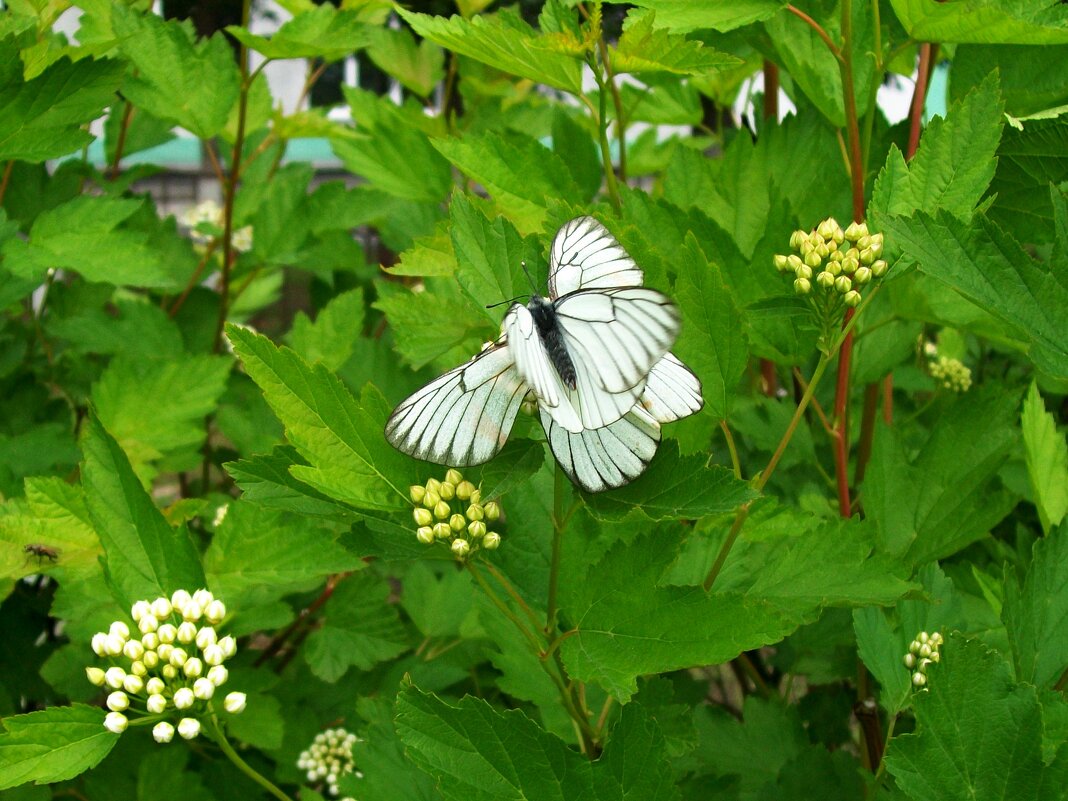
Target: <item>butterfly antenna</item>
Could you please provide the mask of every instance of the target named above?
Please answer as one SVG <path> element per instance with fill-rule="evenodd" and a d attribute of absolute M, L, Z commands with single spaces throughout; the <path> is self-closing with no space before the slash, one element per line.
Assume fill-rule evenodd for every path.
<path fill-rule="evenodd" d="M 521 263 L 522 269 L 526 276 L 534 294 L 538 294 L 538 289 L 536 283 L 532 277 L 530 273 L 524 259 Z"/>
<path fill-rule="evenodd" d="M 527 295 L 521 295 L 510 299 L 501 301 L 496 303 L 487 305 L 485 308 L 489 309 L 494 308 L 498 306 L 515 302 L 530 297 Z"/>

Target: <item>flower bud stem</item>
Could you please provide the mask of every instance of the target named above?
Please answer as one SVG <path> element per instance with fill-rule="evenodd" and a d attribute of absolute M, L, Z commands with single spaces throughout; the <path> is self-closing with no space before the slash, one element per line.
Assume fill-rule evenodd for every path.
<path fill-rule="evenodd" d="M 218 745 L 222 751 L 238 769 L 270 794 L 281 801 L 292 801 L 292 799 L 280 789 L 246 763 L 230 744 L 218 722 L 214 709 L 209 701 L 209 706 L 211 729 L 207 732 Z"/>

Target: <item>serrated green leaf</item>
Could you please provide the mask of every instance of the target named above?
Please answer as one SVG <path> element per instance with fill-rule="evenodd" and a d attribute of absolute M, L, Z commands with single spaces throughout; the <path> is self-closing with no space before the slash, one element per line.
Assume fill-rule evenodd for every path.
<path fill-rule="evenodd" d="M 1047 770 L 1057 770 L 1063 782 L 1063 766 L 1048 768 L 1042 764 L 1041 738 L 1042 732 L 1041 710 L 1034 687 L 1013 684 L 1008 666 L 1002 658 L 978 642 L 954 635 L 943 645 L 941 662 L 929 668 L 927 691 L 916 696 L 913 703 L 917 726 L 916 733 L 894 737 L 886 753 L 886 765 L 898 784 L 911 798 L 968 799 L 978 801 L 1009 798 L 1020 799 L 1056 798 L 1060 793 L 1041 792 Z"/>
<path fill-rule="evenodd" d="M 17 47 L 12 39 L 0 40 L 0 107 L 5 111 L 0 117 L 0 161 L 17 160 L 39 162 L 72 154 L 91 141 L 92 137 L 83 127 L 98 117 L 111 102 L 121 81 L 124 67 L 119 60 L 84 60 L 74 63 L 65 58 L 58 60 L 32 80 L 24 81 Z"/>
<path fill-rule="evenodd" d="M 956 102 L 996 68 L 1007 113 L 1015 117 L 1023 117 L 1063 105 L 1068 101 L 1068 46 L 1012 45 L 961 45 L 955 49 L 949 87 L 949 100 Z"/>
<path fill-rule="evenodd" d="M 168 596 L 178 588 L 195 589 L 206 585 L 198 555 L 184 527 L 172 529 L 134 474 L 126 455 L 94 415 L 85 423 L 81 443 L 85 459 L 81 471 L 89 514 L 104 549 L 108 576 L 127 607 L 137 600 Z"/>
<path fill-rule="evenodd" d="M 125 97 L 158 118 L 172 121 L 203 139 L 209 139 L 222 129 L 238 97 L 240 78 L 231 47 L 220 33 L 196 42 L 192 24 L 163 19 L 151 13 L 143 14 L 122 5 L 114 4 L 111 22 L 123 53 L 136 68 L 136 74 L 126 76 L 122 89 Z"/>
<path fill-rule="evenodd" d="M 953 105 L 945 118 L 936 118 L 927 124 L 915 155 L 907 166 L 897 146 L 891 146 L 887 162 L 876 181 L 869 208 L 878 221 L 884 215 L 908 216 L 920 210 L 933 214 L 942 208 L 957 217 L 968 217 L 993 178 L 997 164 L 996 155 L 1003 125 L 1003 111 L 996 73 L 992 74 L 958 103 Z"/>
<path fill-rule="evenodd" d="M 581 93 L 581 60 L 577 57 L 556 51 L 513 11 L 505 9 L 493 15 L 479 16 L 467 20 L 455 15 L 447 19 L 398 9 L 398 13 L 418 35 L 452 51 L 506 72 L 557 88 L 577 95 Z"/>
<path fill-rule="evenodd" d="M 990 186 L 990 195 L 996 195 L 987 215 L 1020 241 L 1031 243 L 1047 243 L 1055 238 L 1054 211 L 1055 199 L 1043 189 L 1049 184 L 1059 185 L 1068 180 L 1068 120 L 1056 120 L 1036 120 L 1027 122 L 1022 131 L 1014 127 L 1006 128 L 997 155 L 998 167 Z"/>
<path fill-rule="evenodd" d="M 443 221 L 436 226 L 433 233 L 416 239 L 412 246 L 400 255 L 400 260 L 397 264 L 382 268 L 390 275 L 405 276 L 437 277 L 454 275 L 458 266 L 452 245 L 452 241 L 447 224 Z"/>
<path fill-rule="evenodd" d="M 656 13 L 651 11 L 632 11 L 627 16 L 618 43 L 611 56 L 612 70 L 617 73 L 667 73 L 677 75 L 694 75 L 735 66 L 741 63 L 740 59 L 728 54 L 718 52 L 706 46 L 701 42 L 670 33 L 666 28 L 655 27 Z"/>
<path fill-rule="evenodd" d="M 734 510 L 743 503 L 754 498 L 757 494 L 723 467 L 706 465 L 707 455 L 680 456 L 677 442 L 670 441 L 663 444 L 649 468 L 633 482 L 619 489 L 586 497 L 586 504 L 594 515 L 603 520 L 621 520 L 636 509 L 652 520 L 694 519 L 710 514 L 724 514 Z"/>
<path fill-rule="evenodd" d="M 891 0 L 894 12 L 911 38 L 920 41 L 946 43 L 1013 44 L 1054 44 L 1068 42 L 1068 13 L 1056 0 L 1043 0 L 1033 3 L 1004 3 L 997 0 L 973 0 L 945 5 L 932 0 Z"/>
<path fill-rule="evenodd" d="M 269 38 L 253 34 L 245 28 L 235 25 L 227 26 L 226 30 L 240 42 L 269 59 L 319 58 L 329 63 L 339 60 L 368 45 L 372 41 L 360 11 L 338 9 L 329 3 L 296 14 L 284 24 Z"/>
<path fill-rule="evenodd" d="M 477 477 L 484 501 L 494 500 L 506 495 L 523 484 L 539 471 L 545 459 L 544 443 L 540 441 L 521 439 L 511 439 L 492 460 L 478 469 Z"/>
<path fill-rule="evenodd" d="M 596 133 L 590 128 L 584 126 L 563 109 L 557 109 L 553 117 L 551 132 L 553 150 L 567 166 L 576 185 L 580 188 L 584 200 L 592 199 L 600 189 L 603 179 L 603 175 L 599 152 L 595 140 Z"/>
<path fill-rule="evenodd" d="M 405 630 L 394 606 L 389 603 L 390 587 L 386 581 L 368 571 L 348 577 L 338 585 L 324 608 L 322 625 L 308 637 L 303 653 L 313 673 L 324 681 L 334 682 L 341 678 L 350 667 L 367 670 L 379 662 L 396 657 L 410 648 Z"/>
<path fill-rule="evenodd" d="M 415 770 L 407 756 L 393 724 L 394 702 L 392 694 L 388 697 L 361 697 L 357 702 L 357 711 L 361 719 L 368 724 L 362 736 L 353 746 L 353 756 L 364 775 L 356 789 L 346 788 L 342 782 L 341 791 L 353 793 L 364 801 L 396 801 L 397 797 L 416 801 L 438 801 L 442 798 L 431 777 L 419 770 Z"/>
<path fill-rule="evenodd" d="M 245 499 L 269 508 L 292 512 L 309 517 L 348 518 L 346 511 L 327 496 L 293 477 L 289 469 L 295 464 L 306 464 L 293 449 L 287 446 L 279 446 L 268 454 L 260 454 L 236 461 L 225 463 L 224 467 L 244 493 Z"/>
<path fill-rule="evenodd" d="M 127 103 L 115 103 L 111 110 L 104 125 L 104 152 L 108 163 L 113 164 L 116 156 L 118 141 L 122 136 L 123 146 L 122 157 L 125 158 L 131 155 L 165 143 L 175 139 L 173 125 Z M 125 124 L 125 134 L 121 133 Z"/>
<path fill-rule="evenodd" d="M 362 331 L 365 314 L 363 291 L 358 288 L 337 295 L 320 311 L 313 324 L 303 312 L 298 312 L 288 338 L 290 346 L 308 363 L 320 362 L 334 371 L 347 361 L 352 354 Z"/>
<path fill-rule="evenodd" d="M 307 188 L 314 174 L 313 168 L 308 163 L 295 163 L 284 166 L 270 179 L 265 197 L 250 220 L 253 228 L 252 255 L 258 262 L 283 265 L 299 262 L 299 250 L 306 240 L 311 226 L 311 219 L 306 206 Z"/>
<path fill-rule="evenodd" d="M 1005 230 L 979 213 L 969 223 L 956 219 L 943 210 L 934 216 L 921 212 L 908 219 L 887 218 L 884 223 L 888 241 L 892 238 L 908 257 L 915 260 L 923 272 L 949 287 L 1011 327 L 1014 331 L 1031 342 L 1030 355 L 1039 368 L 1058 378 L 1068 377 L 1068 282 L 1063 275 L 1063 268 L 1038 263 Z"/>
<path fill-rule="evenodd" d="M 675 351 L 702 381 L 702 393 L 709 411 L 718 421 L 728 418 L 742 375 L 748 364 L 748 352 L 743 319 L 730 292 L 725 285 L 719 266 L 710 262 L 701 250 L 693 234 L 689 234 L 676 266 L 677 275 L 675 295 L 685 323 Z"/>
<path fill-rule="evenodd" d="M 786 5 L 785 0 L 744 0 L 728 3 L 696 3 L 691 0 L 636 0 L 632 5 L 656 11 L 658 23 L 670 30 L 679 33 L 686 33 L 697 30 L 708 29 L 724 32 L 770 18 Z M 614 3 L 621 3 L 625 0 L 608 0 Z"/>
<path fill-rule="evenodd" d="M 1053 528 L 1058 526 L 1068 512 L 1068 445 L 1063 434 L 1058 433 L 1053 415 L 1047 412 L 1036 383 L 1032 383 L 1024 402 L 1021 422 L 1028 473 L 1043 529 L 1047 534 Z"/>
<path fill-rule="evenodd" d="M 386 443 L 383 432 L 388 409 L 379 392 L 370 385 L 364 388 L 358 401 L 338 379 L 321 365 L 309 366 L 289 349 L 277 347 L 266 338 L 241 328 L 229 325 L 227 334 L 248 373 L 264 392 L 266 399 L 285 426 L 290 441 L 311 465 L 291 467 L 293 476 L 330 496 L 359 508 L 392 511 L 406 510 L 408 506 L 406 476 L 410 462 Z"/>
<path fill-rule="evenodd" d="M 64 482 L 58 477 L 38 477 L 25 479 L 26 508 L 0 515 L 0 577 L 14 578 L 45 571 L 55 573 L 63 582 L 74 575 L 96 570 L 101 547 L 90 519 L 81 488 Z M 27 554 L 25 547 L 38 544 L 54 550 L 57 556 L 54 562 L 46 558 L 38 559 Z"/>
<path fill-rule="evenodd" d="M 565 164 L 557 155 L 529 136 L 508 130 L 469 134 L 461 138 L 433 140 L 431 145 L 462 172 L 485 187 L 500 207 L 523 233 L 539 230 L 545 219 L 547 202 L 553 198 L 580 204 L 584 193 L 579 189 Z"/>
<path fill-rule="evenodd" d="M 398 29 L 382 27 L 370 29 L 370 44 L 366 53 L 378 67 L 398 80 L 401 84 L 421 97 L 429 99 L 435 87 L 444 78 L 444 55 L 441 49 L 430 41 L 425 39 L 417 44 L 410 31 L 404 28 Z"/>
<path fill-rule="evenodd" d="M 177 357 L 182 353 L 183 344 L 179 328 L 166 312 L 146 300 L 129 298 L 115 299 L 111 313 L 102 308 L 80 308 L 71 316 L 49 316 L 43 323 L 48 334 L 67 340 L 76 352 L 110 355 L 120 354 L 141 359 L 163 359 Z"/>
<path fill-rule="evenodd" d="M 4 730 L 0 735 L 0 788 L 5 790 L 31 781 L 41 785 L 69 779 L 97 765 L 118 742 L 119 736 L 108 731 L 102 726 L 104 713 L 100 708 L 81 704 L 76 704 L 68 707 L 53 707 L 29 714 L 6 716 L 3 721 Z"/>
<path fill-rule="evenodd" d="M 1068 526 L 1062 525 L 1034 544 L 1033 557 L 1022 586 L 1011 568 L 1006 570 L 1004 583 L 1005 599 L 1002 614 L 1009 636 L 1018 681 L 1044 688 L 1052 688 L 1068 667 L 1068 639 L 1065 635 L 1065 624 L 1068 619 L 1068 596 L 1062 591 L 1068 581 Z"/>

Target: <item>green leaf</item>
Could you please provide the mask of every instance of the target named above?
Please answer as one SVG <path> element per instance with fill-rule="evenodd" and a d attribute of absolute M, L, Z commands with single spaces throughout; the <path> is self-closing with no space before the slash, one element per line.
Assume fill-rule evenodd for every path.
<path fill-rule="evenodd" d="M 949 287 L 1008 325 L 1031 343 L 1029 354 L 1039 368 L 1058 378 L 1068 378 L 1068 280 L 1063 273 L 1066 268 L 1038 263 L 1003 229 L 979 213 L 969 223 L 956 219 L 943 210 L 934 216 L 921 212 L 908 219 L 888 218 L 884 223 L 888 241 L 891 237 L 908 256 L 916 261 L 923 272 Z"/>
<path fill-rule="evenodd" d="M 122 355 L 142 359 L 178 358 L 183 350 L 181 333 L 176 323 L 161 309 L 146 298 L 116 298 L 107 309 L 82 307 L 70 316 L 49 316 L 44 320 L 45 329 L 49 334 L 66 340 L 76 352 L 110 355 Z"/>
<path fill-rule="evenodd" d="M 1018 681 L 1044 688 L 1052 687 L 1068 667 L 1068 640 L 1065 625 L 1068 620 L 1068 596 L 1062 591 L 1068 581 L 1068 526 L 1061 525 L 1036 542 L 1033 549 L 1033 557 L 1022 586 L 1011 568 L 1005 569 L 1005 599 L 1002 614 L 1009 636 Z"/>
<path fill-rule="evenodd" d="M 108 163 L 113 164 L 115 160 L 118 142 L 125 123 L 122 157 L 125 158 L 131 155 L 176 139 L 171 123 L 157 118 L 127 103 L 116 103 L 112 107 L 104 126 L 104 152 Z"/>
<path fill-rule="evenodd" d="M 1047 0 L 1031 3 L 1005 3 L 998 0 L 968 0 L 964 2 L 941 4 L 933 0 L 891 0 L 894 12 L 911 38 L 919 41 L 945 43 L 1010 44 L 1055 44 L 1068 42 L 1068 12 L 1057 2 Z"/>
<path fill-rule="evenodd" d="M 130 463 L 118 444 L 95 417 L 91 416 L 84 425 L 81 444 L 85 459 L 81 471 L 89 513 L 105 552 L 107 571 L 111 582 L 127 607 L 137 600 L 171 595 L 176 588 L 194 589 L 206 586 L 198 555 L 185 528 L 171 528 L 130 467 Z"/>
<path fill-rule="evenodd" d="M 4 243 L 2 251 L 4 267 L 20 277 L 41 277 L 49 268 L 61 268 L 76 271 L 89 281 L 153 288 L 173 288 L 181 286 L 195 265 L 179 261 L 165 260 L 147 231 L 134 226 L 134 218 L 143 207 L 143 200 L 80 196 L 39 214 L 30 231 L 29 241 L 10 239 Z"/>
<path fill-rule="evenodd" d="M 320 362 L 329 369 L 335 370 L 347 361 L 352 354 L 363 328 L 365 309 L 363 291 L 359 288 L 336 295 L 319 313 L 313 324 L 303 312 L 298 312 L 288 337 L 290 346 L 308 363 Z"/>
<path fill-rule="evenodd" d="M 390 587 L 386 581 L 367 571 L 348 577 L 338 585 L 324 609 L 322 626 L 310 635 L 303 650 L 306 659 L 314 674 L 325 681 L 334 682 L 341 678 L 351 666 L 366 671 L 379 662 L 396 657 L 410 648 L 407 635 L 395 607 L 389 603 Z"/>
<path fill-rule="evenodd" d="M 678 75 L 695 75 L 739 65 L 741 60 L 731 55 L 715 51 L 701 42 L 670 33 L 664 28 L 654 27 L 656 15 L 651 11 L 632 11 L 627 15 L 618 44 L 611 55 L 612 70 L 617 73 L 666 73 Z"/>
<path fill-rule="evenodd" d="M 1063 434 L 1058 433 L 1053 415 L 1047 412 L 1036 383 L 1033 382 L 1024 402 L 1021 422 L 1028 473 L 1043 529 L 1048 534 L 1051 529 L 1058 526 L 1068 512 L 1068 445 Z"/>
<path fill-rule="evenodd" d="M 137 70 L 127 77 L 121 90 L 128 100 L 156 117 L 174 122 L 202 139 L 209 139 L 222 130 L 239 95 L 240 79 L 231 46 L 220 33 L 197 42 L 192 24 L 163 19 L 153 13 L 143 14 L 119 4 L 114 4 L 111 21 L 123 53 Z"/>
<path fill-rule="evenodd" d="M 344 509 L 327 496 L 293 477 L 289 469 L 295 464 L 305 465 L 295 450 L 287 446 L 279 446 L 270 453 L 255 455 L 248 458 L 226 463 L 224 467 L 244 493 L 245 499 L 269 508 L 292 512 L 300 515 L 312 517 L 345 518 L 349 516 Z"/>
<path fill-rule="evenodd" d="M 287 265 L 300 262 L 299 250 L 307 238 L 312 221 L 306 206 L 307 188 L 315 172 L 309 163 L 287 164 L 269 179 L 266 195 L 250 221 L 253 227 L 252 257 L 263 263 Z"/>
<path fill-rule="evenodd" d="M 50 65 L 43 73 L 29 81 L 24 81 L 18 49 L 10 38 L 0 41 L 0 106 L 4 111 L 0 118 L 0 163 L 15 159 L 35 163 L 72 154 L 91 141 L 93 137 L 83 127 L 97 118 L 114 99 L 114 94 L 121 81 L 124 67 L 119 60 L 84 60 L 74 63 L 64 57 Z"/>
<path fill-rule="evenodd" d="M 1013 684 L 1007 663 L 980 643 L 954 635 L 943 645 L 941 662 L 928 668 L 927 692 L 916 695 L 913 704 L 917 727 L 916 733 L 894 737 L 885 756 L 887 766 L 900 788 L 913 798 L 967 799 L 978 801 L 989 799 L 1034 799 L 1059 797 L 1063 785 L 1054 792 L 1057 775 L 1063 782 L 1064 770 L 1063 759 L 1053 766 L 1042 765 L 1042 715 L 1034 687 Z M 1045 793 L 1039 789 L 1049 781 Z"/>
<path fill-rule="evenodd" d="M 545 447 L 542 441 L 512 438 L 491 461 L 476 470 L 483 501 L 498 499 L 523 485 L 539 471 L 545 459 Z"/>
<path fill-rule="evenodd" d="M 1027 121 L 1022 131 L 1010 126 L 1004 133 L 998 152 L 998 167 L 990 187 L 990 195 L 996 195 L 987 213 L 990 218 L 1020 241 L 1031 243 L 1044 243 L 1052 241 L 1055 235 L 1054 215 L 1055 195 L 1042 191 L 1049 184 L 1060 185 L 1068 180 L 1068 119 Z"/>
<path fill-rule="evenodd" d="M 701 379 L 703 395 L 709 411 L 718 421 L 728 418 L 742 376 L 748 364 L 747 340 L 744 331 L 744 320 L 724 282 L 721 269 L 706 258 L 693 235 L 688 233 L 684 248 L 677 258 L 675 296 L 685 322 L 676 351 L 683 360 Z"/>
<path fill-rule="evenodd" d="M 340 782 L 340 790 L 364 801 L 395 801 L 400 798 L 415 801 L 439 801 L 442 797 L 429 776 L 412 766 L 393 724 L 394 706 L 394 695 L 391 691 L 388 698 L 378 697 L 359 697 L 356 708 L 360 718 L 368 725 L 361 731 L 362 737 L 353 746 L 354 760 L 364 774 L 363 779 L 353 779 L 359 785 L 355 788 L 347 787 L 345 777 Z"/>
<path fill-rule="evenodd" d="M 710 29 L 724 32 L 770 18 L 786 5 L 785 0 L 740 0 L 729 3 L 696 3 L 691 0 L 635 0 L 631 5 L 655 11 L 659 24 L 676 33 L 686 33 L 697 30 Z M 625 0 L 608 0 L 614 3 L 621 3 Z"/>
<path fill-rule="evenodd" d="M 927 124 L 915 156 L 907 165 L 897 146 L 891 146 L 887 161 L 876 182 L 870 203 L 870 210 L 879 220 L 882 215 L 909 216 L 920 210 L 932 214 L 942 209 L 957 217 L 968 218 L 993 178 L 998 161 L 996 155 L 1003 125 L 1003 110 L 996 73 L 992 74 L 951 108 L 945 118 L 936 117 Z"/>
<path fill-rule="evenodd" d="M 1007 113 L 1015 117 L 1024 117 L 1061 106 L 1068 102 L 1068 46 L 988 45 L 960 45 L 955 51 L 950 79 L 949 98 L 954 102 L 996 69 Z"/>
<path fill-rule="evenodd" d="M 375 65 L 398 80 L 404 87 L 424 98 L 430 98 L 435 88 L 444 78 L 444 55 L 441 49 L 426 38 L 417 44 L 407 28 L 395 29 L 387 27 L 370 28 L 371 41 L 366 53 Z"/>
<path fill-rule="evenodd" d="M 577 95 L 581 93 L 581 59 L 553 49 L 546 38 L 541 37 L 513 11 L 505 10 L 467 20 L 455 15 L 447 19 L 398 9 L 397 13 L 409 24 L 418 35 L 454 52 L 509 73 Z"/>
<path fill-rule="evenodd" d="M 365 387 L 358 402 L 338 378 L 321 365 L 309 366 L 289 349 L 277 347 L 265 337 L 232 325 L 227 328 L 227 335 L 249 374 L 264 392 L 266 399 L 285 426 L 289 440 L 311 466 L 296 465 L 290 470 L 297 479 L 330 496 L 359 508 L 392 511 L 406 510 L 409 505 L 405 476 L 410 470 L 410 461 L 387 444 L 383 434 L 388 408 L 379 392 L 371 385 Z"/>
<path fill-rule="evenodd" d="M 558 156 L 535 139 L 520 133 L 507 131 L 488 131 L 457 138 L 432 140 L 432 145 L 462 172 L 485 187 L 499 206 L 523 232 L 537 231 L 545 221 L 547 203 L 551 198 L 580 204 L 584 194 L 575 183 L 568 168 Z"/>
<path fill-rule="evenodd" d="M 603 179 L 603 175 L 599 151 L 595 141 L 596 133 L 576 120 L 565 109 L 558 108 L 553 116 L 551 132 L 553 150 L 567 166 L 576 185 L 580 188 L 584 200 L 592 199 L 600 189 Z"/>
<path fill-rule="evenodd" d="M 663 444 L 649 468 L 635 481 L 614 491 L 586 496 L 586 504 L 594 515 L 603 520 L 620 520 L 636 509 L 652 520 L 694 519 L 711 514 L 724 514 L 734 510 L 743 503 L 757 497 L 757 493 L 735 478 L 731 472 L 723 467 L 706 465 L 707 455 L 680 456 L 677 442 L 670 441 Z"/>
<path fill-rule="evenodd" d="M 577 632 L 564 640 L 560 647 L 570 677 L 585 682 L 595 681 L 624 703 L 637 689 L 637 676 L 729 661 L 743 651 L 777 642 L 796 628 L 800 620 L 774 603 L 732 591 L 707 593 L 699 586 L 657 586 L 675 556 L 675 541 L 657 532 L 639 537 L 632 545 L 617 544 L 601 561 L 590 568 L 584 580 L 575 583 L 560 604 L 566 619 Z"/>
<path fill-rule="evenodd" d="M 917 564 L 946 557 L 980 538 L 1009 513 L 1017 500 L 999 486 L 996 476 L 1017 440 L 1013 427 L 1018 407 L 1018 395 L 993 388 L 983 391 L 975 390 L 947 405 L 929 437 L 911 459 L 906 456 L 900 433 L 883 425 L 877 429 L 865 492 L 865 510 L 879 528 L 882 550 Z"/>
<path fill-rule="evenodd" d="M 119 737 L 103 728 L 104 711 L 99 708 L 82 704 L 67 707 L 56 706 L 30 714 L 6 716 L 3 720 L 4 731 L 0 735 L 0 789 L 4 790 L 32 781 L 39 785 L 68 780 L 97 765 L 118 742 Z"/>
<path fill-rule="evenodd" d="M 237 25 L 227 26 L 226 30 L 240 42 L 270 59 L 320 58 L 327 62 L 337 61 L 368 45 L 372 41 L 360 10 L 340 10 L 328 3 L 297 14 L 285 23 L 270 38 L 253 34 L 247 29 Z"/>

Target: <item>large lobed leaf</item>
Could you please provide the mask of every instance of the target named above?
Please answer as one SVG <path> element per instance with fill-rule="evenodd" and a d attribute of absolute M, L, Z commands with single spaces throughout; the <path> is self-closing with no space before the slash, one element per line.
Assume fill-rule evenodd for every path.
<path fill-rule="evenodd" d="M 368 45 L 372 39 L 361 12 L 357 10 L 340 10 L 328 3 L 298 14 L 284 24 L 270 37 L 253 34 L 248 29 L 235 25 L 228 26 L 226 30 L 243 44 L 270 59 L 320 58 L 327 62 L 337 61 Z"/>
<path fill-rule="evenodd" d="M 0 790 L 4 790 L 32 781 L 40 785 L 69 779 L 97 765 L 118 743 L 119 737 L 102 727 L 104 711 L 98 707 L 77 704 L 69 707 L 54 706 L 34 713 L 4 717 L 2 725 L 4 730 L 0 732 Z"/>
<path fill-rule="evenodd" d="M 1056 0 L 1039 0 L 1035 2 L 1002 2 L 998 0 L 969 0 L 945 4 L 932 0 L 890 0 L 894 11 L 911 38 L 921 41 L 948 43 L 1009 44 L 1055 44 L 1068 42 L 1068 11 Z"/>
<path fill-rule="evenodd" d="M 1061 523 L 1068 511 L 1068 445 L 1063 434 L 1058 433 L 1054 416 L 1047 411 L 1036 383 L 1032 384 L 1024 402 L 1021 420 L 1027 467 L 1031 485 L 1043 530 L 1047 532 Z"/>
<path fill-rule="evenodd" d="M 691 0 L 636 0 L 633 5 L 654 11 L 659 24 L 677 33 L 685 33 L 697 30 L 709 29 L 724 32 L 770 18 L 786 5 L 786 0 L 743 0 L 727 3 L 695 2 Z M 621 3 L 625 0 L 608 0 L 615 3 Z"/>

